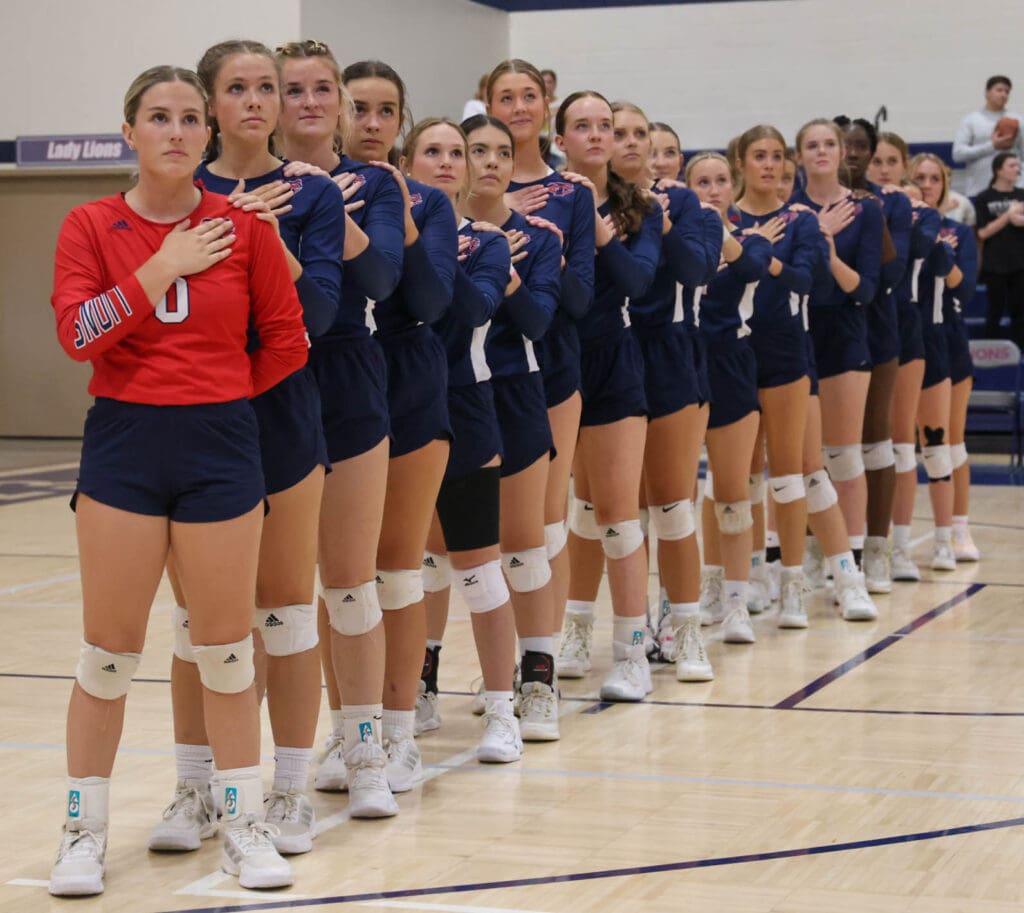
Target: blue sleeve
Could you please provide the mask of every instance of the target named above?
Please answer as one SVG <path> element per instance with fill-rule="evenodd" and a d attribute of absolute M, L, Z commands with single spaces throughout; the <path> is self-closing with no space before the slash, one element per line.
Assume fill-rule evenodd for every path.
<path fill-rule="evenodd" d="M 417 240 L 405 249 L 403 271 L 400 286 L 406 309 L 412 317 L 425 323 L 432 323 L 440 318 L 451 302 L 457 263 L 458 233 L 453 209 L 445 199 L 440 201 L 444 207 L 434 205 L 426 215 Z"/>
<path fill-rule="evenodd" d="M 545 231 L 538 239 L 538 247 L 528 253 L 528 258 L 533 258 L 529 271 L 527 282 L 523 282 L 514 294 L 505 299 L 504 305 L 513 322 L 528 339 L 536 341 L 546 333 L 559 303 L 560 288 L 561 254 L 556 238 L 551 232 Z"/>
<path fill-rule="evenodd" d="M 624 244 L 615 237 L 596 254 L 603 262 L 619 292 L 627 297 L 634 298 L 642 297 L 648 290 L 654 278 L 660 256 L 662 230 L 662 209 L 657 204 L 645 217 L 638 231 Z"/>
<path fill-rule="evenodd" d="M 361 226 L 369 240 L 369 247 L 356 257 L 346 262 L 346 266 L 361 290 L 371 299 L 377 301 L 385 300 L 395 291 L 402 274 L 405 235 L 404 230 L 404 202 L 399 187 L 388 174 L 387 179 L 378 181 L 372 200 L 367 201 L 366 208 L 367 212 Z"/>
<path fill-rule="evenodd" d="M 822 246 L 823 238 L 815 218 L 808 213 L 800 213 L 793 224 L 793 242 L 791 250 L 792 263 L 783 263 L 781 272 L 777 278 L 786 288 L 800 296 L 809 294 L 811 287 L 814 270 L 823 255 L 823 249 L 827 255 L 827 242 Z"/>
<path fill-rule="evenodd" d="M 695 287 L 702 284 L 706 274 L 708 257 L 701 215 L 702 210 L 697 196 L 688 190 L 683 198 L 683 205 L 677 217 L 673 220 L 672 229 L 662 236 L 662 245 L 668 267 L 677 282 L 689 287 Z M 721 245 L 721 236 L 719 232 L 716 260 L 716 268 Z"/>
<path fill-rule="evenodd" d="M 566 265 L 562 276 L 560 301 L 563 308 L 574 320 L 583 317 L 589 310 L 593 302 L 594 293 L 595 243 L 595 214 L 593 196 L 589 189 L 581 185 L 575 185 L 573 196 L 574 203 L 569 234 L 564 240 Z"/>
<path fill-rule="evenodd" d="M 487 243 L 472 263 L 470 274 L 461 264 L 457 266 L 451 310 L 456 317 L 473 327 L 482 326 L 492 318 L 503 298 L 505 289 L 508 285 L 511 257 L 507 243 Z"/>
<path fill-rule="evenodd" d="M 713 210 L 701 207 L 702 219 L 702 232 L 704 240 L 706 259 L 706 270 L 701 284 L 707 284 L 716 276 L 721 258 L 721 252 L 724 238 L 722 221 L 719 215 Z"/>
<path fill-rule="evenodd" d="M 772 258 L 772 247 L 766 238 L 759 235 L 752 235 L 744 238 L 742 245 L 742 253 L 737 259 L 728 264 L 728 268 L 742 281 L 748 283 L 760 280 L 766 274 Z"/>
<path fill-rule="evenodd" d="M 853 299 L 862 305 L 868 305 L 874 298 L 878 288 L 881 271 L 882 240 L 884 219 L 881 208 L 869 199 L 861 202 L 861 217 L 862 223 L 858 240 L 854 264 L 849 264 L 859 275 L 860 281 L 850 294 Z"/>
<path fill-rule="evenodd" d="M 957 230 L 958 240 L 958 246 L 955 252 L 956 256 L 956 264 L 963 274 L 963 279 L 960 285 L 951 291 L 962 306 L 970 303 L 975 296 L 978 276 L 978 253 L 977 244 L 974 232 L 969 226 L 963 226 Z"/>
<path fill-rule="evenodd" d="M 344 200 L 338 187 L 331 181 L 325 180 L 321 192 L 303 224 L 301 236 L 295 239 L 297 249 L 290 250 L 302 266 L 302 273 L 295 284 L 302 308 L 305 325 L 311 337 L 320 336 L 328 330 L 334 321 L 340 304 L 345 230 Z"/>
<path fill-rule="evenodd" d="M 909 199 L 903 193 L 893 194 L 896 198 L 888 224 L 889 233 L 896 251 L 896 257 L 883 266 L 882 281 L 886 288 L 894 289 L 902 279 L 908 267 L 910 257 L 911 239 L 913 231 L 913 210 Z"/>
<path fill-rule="evenodd" d="M 914 259 L 921 259 L 927 257 L 937 242 L 938 233 L 941 227 L 941 215 L 935 210 L 931 208 L 920 208 L 916 210 L 918 217 L 914 227 L 911 242 L 911 254 Z"/>

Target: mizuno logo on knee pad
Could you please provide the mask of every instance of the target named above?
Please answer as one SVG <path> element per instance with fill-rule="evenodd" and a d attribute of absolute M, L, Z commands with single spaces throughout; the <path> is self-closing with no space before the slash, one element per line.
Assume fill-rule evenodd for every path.
<path fill-rule="evenodd" d="M 475 574 L 470 576 L 463 578 L 463 584 L 466 586 L 471 586 L 475 585 L 479 582 Z"/>

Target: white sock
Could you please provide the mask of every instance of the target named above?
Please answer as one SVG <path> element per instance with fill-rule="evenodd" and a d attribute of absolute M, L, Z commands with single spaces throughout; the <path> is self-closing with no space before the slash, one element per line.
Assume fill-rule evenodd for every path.
<path fill-rule="evenodd" d="M 562 635 L 560 630 L 553 633 L 552 638 L 553 650 L 552 655 L 555 656 L 559 655 Z"/>
<path fill-rule="evenodd" d="M 195 745 L 180 743 L 176 743 L 174 748 L 177 777 L 179 782 L 186 780 L 199 781 L 204 784 L 210 784 L 213 772 L 213 753 L 209 745 Z"/>
<path fill-rule="evenodd" d="M 75 778 L 67 777 L 68 788 L 66 813 L 68 822 L 86 820 L 105 827 L 109 819 L 109 778 L 97 777 Z"/>
<path fill-rule="evenodd" d="M 848 538 L 851 551 L 858 549 L 862 550 L 864 546 L 864 541 L 865 537 L 862 535 L 850 535 Z"/>
<path fill-rule="evenodd" d="M 770 529 L 766 530 L 765 539 L 766 548 L 771 547 L 780 547 L 781 543 L 778 532 L 775 530 Z"/>
<path fill-rule="evenodd" d="M 905 548 L 909 546 L 911 529 L 911 525 L 893 525 L 893 540 L 894 546 Z"/>
<path fill-rule="evenodd" d="M 433 649 L 442 646 L 442 640 L 436 640 L 428 639 L 426 642 L 426 647 L 429 649 Z"/>
<path fill-rule="evenodd" d="M 378 703 L 371 705 L 346 705 L 342 710 L 344 717 L 343 729 L 346 749 L 350 750 L 362 741 L 375 741 L 379 746 L 382 741 L 382 731 L 383 703 Z"/>
<path fill-rule="evenodd" d="M 219 771 L 218 778 L 223 799 L 223 819 L 227 824 L 246 815 L 254 815 L 258 820 L 263 820 L 263 790 L 260 766 L 253 766 Z"/>
<path fill-rule="evenodd" d="M 514 715 L 514 692 L 510 691 L 484 691 L 485 708 L 492 709 L 500 715 L 510 717 Z"/>
<path fill-rule="evenodd" d="M 536 652 L 554 656 L 554 648 L 553 637 L 549 636 L 542 636 L 538 637 L 521 637 L 519 641 L 520 645 L 520 657 L 524 656 L 527 651 Z"/>
<path fill-rule="evenodd" d="M 689 603 L 670 603 L 669 606 L 670 615 L 674 624 L 680 623 L 688 618 L 699 616 L 699 602 L 691 602 Z"/>
<path fill-rule="evenodd" d="M 828 558 L 833 577 L 837 584 L 849 581 L 856 577 L 857 567 L 852 551 L 847 551 Z"/>
<path fill-rule="evenodd" d="M 626 659 L 629 651 L 637 644 L 643 645 L 646 622 L 644 616 L 627 616 L 613 615 L 613 659 L 617 662 Z"/>
<path fill-rule="evenodd" d="M 332 727 L 332 734 L 338 736 L 343 736 L 344 732 L 344 713 L 343 709 L 330 709 L 330 715 Z"/>
<path fill-rule="evenodd" d="M 303 793 L 306 789 L 309 770 L 313 754 L 313 748 L 299 748 L 279 746 L 275 746 L 275 769 L 273 783 L 274 791 Z"/>
<path fill-rule="evenodd" d="M 404 739 L 412 739 L 414 734 L 415 716 L 415 710 L 408 711 L 384 709 L 382 723 L 383 738 L 395 741 L 400 741 Z"/>
<path fill-rule="evenodd" d="M 566 613 L 584 616 L 592 619 L 594 616 L 594 611 L 595 603 L 592 601 L 578 600 L 567 600 Z"/>
<path fill-rule="evenodd" d="M 954 529 L 966 529 L 968 526 L 968 516 L 965 515 L 961 516 L 954 515 L 952 519 L 952 524 Z"/>
<path fill-rule="evenodd" d="M 789 567 L 783 566 L 781 570 L 781 580 L 784 585 L 791 580 L 802 580 L 804 576 L 803 568 L 802 564 Z"/>
<path fill-rule="evenodd" d="M 727 578 L 724 582 L 724 600 L 728 602 L 735 599 L 742 601 L 745 607 L 748 590 L 748 581 L 727 580 Z"/>
<path fill-rule="evenodd" d="M 935 540 L 937 544 L 949 544 L 952 539 L 952 527 L 935 527 Z"/>

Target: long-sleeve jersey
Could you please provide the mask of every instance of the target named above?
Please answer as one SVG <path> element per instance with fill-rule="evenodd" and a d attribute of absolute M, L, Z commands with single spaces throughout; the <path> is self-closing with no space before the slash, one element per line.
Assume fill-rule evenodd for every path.
<path fill-rule="evenodd" d="M 991 162 L 997 152 L 992 142 L 992 134 L 999 119 L 1006 116 L 1022 120 L 1019 116 L 1005 111 L 993 112 L 986 108 L 966 115 L 960 123 L 953 142 L 952 157 L 954 161 L 965 165 L 965 180 L 964 189 L 967 196 L 973 197 L 989 186 L 992 177 Z M 1008 151 L 1024 159 L 1024 131 L 1019 131 Z M 1024 186 L 1024 174 L 1022 174 L 1017 186 Z"/>
<path fill-rule="evenodd" d="M 503 231 L 519 230 L 528 238 L 523 250 L 528 255 L 514 265 L 521 281 L 519 288 L 510 296 L 504 298 L 492 320 L 486 338 L 486 359 L 493 376 L 515 376 L 539 370 L 533 344 L 545 335 L 558 308 L 561 280 L 561 246 L 556 235 L 550 230 L 530 225 L 521 214 L 514 212 L 501 227 Z"/>
<path fill-rule="evenodd" d="M 948 217 L 943 219 L 941 231 L 942 236 L 955 235 L 957 242 L 955 252 L 955 264 L 962 273 L 961 283 L 954 288 L 943 287 L 943 322 L 949 324 L 962 324 L 963 320 L 962 311 L 964 306 L 972 300 L 976 292 L 978 273 L 978 249 L 973 228 Z"/>
<path fill-rule="evenodd" d="M 412 207 L 412 217 L 419 233 L 418 239 L 411 245 L 405 247 L 401 279 L 395 291 L 385 299 L 376 301 L 372 307 L 372 317 L 377 335 L 382 337 L 406 331 L 421 324 L 430 324 L 440 319 L 452 301 L 457 261 L 458 231 L 454 210 L 447 196 L 435 188 L 407 179 Z"/>
<path fill-rule="evenodd" d="M 402 194 L 393 176 L 385 169 L 362 163 L 343 155 L 339 164 L 331 173 L 332 177 L 347 172 L 355 175 L 361 186 L 353 201 L 361 200 L 365 205 L 351 213 L 351 219 L 368 235 L 369 245 L 359 256 L 345 261 L 341 301 L 337 317 L 327 333 L 337 337 L 364 337 L 370 333 L 367 310 L 371 302 L 381 301 L 393 293 L 400 279 L 403 265 L 405 215 Z"/>
<path fill-rule="evenodd" d="M 669 201 L 668 213 L 673 229 L 662 235 L 660 258 L 653 282 L 645 295 L 629 299 L 629 315 L 631 323 L 639 327 L 650 327 L 684 321 L 684 297 L 686 289 L 694 289 L 704 284 L 717 267 L 720 258 L 722 239 L 720 224 L 711 232 L 707 232 L 702 208 L 696 195 L 686 188 L 672 187 L 663 192 L 667 194 Z"/>
<path fill-rule="evenodd" d="M 895 257 L 882 265 L 880 295 L 890 293 L 898 286 L 909 266 L 911 239 L 913 228 L 913 209 L 910 199 L 901 192 L 884 193 L 879 185 L 868 182 L 868 190 L 881 200 L 884 219 L 895 250 Z"/>
<path fill-rule="evenodd" d="M 289 201 L 291 210 L 279 218 L 280 235 L 291 254 L 301 263 L 303 272 L 295 284 L 303 310 L 304 322 L 311 337 L 322 335 L 336 318 L 340 299 L 345 222 L 342 196 L 334 182 L 327 178 L 318 176 L 291 178 L 284 177 L 284 164 L 270 172 L 245 181 L 245 191 L 251 191 L 273 181 L 287 181 L 295 194 Z M 227 196 L 234 191 L 238 183 L 237 179 L 224 178 L 212 173 L 205 162 L 196 170 L 196 176 L 209 191 Z"/>
<path fill-rule="evenodd" d="M 134 273 L 158 251 L 173 225 L 147 221 L 132 210 L 120 194 L 74 208 L 63 222 L 57 243 L 53 303 L 60 345 L 77 361 L 92 361 L 93 373 L 89 388 L 91 395 L 142 404 L 177 405 L 224 402 L 260 394 L 306 364 L 308 344 L 300 304 L 279 239 L 270 225 L 234 208 L 224 196 L 204 191 L 200 203 L 189 217 L 190 228 L 217 217 L 231 219 L 236 237 L 230 256 L 198 274 L 177 278 L 154 308 Z M 246 348 L 250 320 L 261 338 L 261 346 L 247 355 Z"/>
<path fill-rule="evenodd" d="M 943 241 L 943 237 L 949 239 L 957 235 L 957 223 L 943 217 L 938 235 L 939 241 L 924 260 L 918 279 L 918 304 L 924 323 L 942 323 L 944 316 L 944 297 L 946 290 L 946 278 L 957 261 L 957 252 L 952 250 L 951 246 Z M 974 257 L 974 273 L 977 269 L 976 247 Z"/>
<path fill-rule="evenodd" d="M 704 289 L 699 301 L 700 330 L 709 338 L 726 334 L 740 337 L 751 333 L 746 323 L 753 312 L 756 292 L 759 284 L 766 276 L 772 256 L 772 248 L 767 239 L 759 235 L 743 235 L 737 229 L 732 236 L 742 245 L 742 252 L 739 257 L 719 270 Z"/>
<path fill-rule="evenodd" d="M 625 308 L 633 297 L 641 298 L 648 292 L 654 279 L 661 251 L 663 216 L 660 204 L 654 202 L 642 222 L 640 228 L 623 242 L 617 236 L 596 251 L 595 262 L 594 304 L 589 313 L 577 322 L 581 341 L 586 342 L 621 333 L 628 324 Z M 606 201 L 597 211 L 603 217 L 611 213 L 610 205 Z"/>
<path fill-rule="evenodd" d="M 810 291 L 814 274 L 823 259 L 827 261 L 829 253 L 827 244 L 814 216 L 806 212 L 793 211 L 787 204 L 772 212 L 756 216 L 739 210 L 739 227 L 745 230 L 780 217 L 785 223 L 785 234 L 771 248 L 771 255 L 783 265 L 779 277 L 773 277 L 766 271 L 758 283 L 753 300 L 753 312 L 748 321 L 751 332 L 770 331 L 783 325 L 787 320 L 800 319 L 804 303 Z"/>
<path fill-rule="evenodd" d="M 860 276 L 858 284 L 850 293 L 844 292 L 832 275 L 828 256 L 816 269 L 808 302 L 811 308 L 819 307 L 869 304 L 874 298 L 880 284 L 883 229 L 883 216 L 881 206 L 872 199 L 861 198 L 854 201 L 855 212 L 853 221 L 834 237 L 837 257 Z M 790 202 L 806 205 L 817 214 L 823 209 L 807 195 L 806 190 L 794 190 Z"/>
<path fill-rule="evenodd" d="M 905 304 L 918 301 L 919 289 L 919 276 L 925 260 L 936 247 L 943 217 L 938 211 L 929 207 L 912 207 L 912 227 L 908 267 L 894 291 L 894 297 L 898 304 Z M 947 246 L 937 252 L 935 256 L 948 260 L 952 265 L 953 253 Z"/>
<path fill-rule="evenodd" d="M 448 360 L 450 387 L 464 386 L 488 380 L 492 376 L 485 352 L 485 343 L 490 323 L 502 300 L 510 278 L 511 258 L 509 246 L 504 234 L 472 230 L 470 220 L 464 220 L 459 227 L 459 234 L 471 238 L 467 259 L 456 267 L 454 292 L 450 308 L 433 328 L 443 342 Z"/>

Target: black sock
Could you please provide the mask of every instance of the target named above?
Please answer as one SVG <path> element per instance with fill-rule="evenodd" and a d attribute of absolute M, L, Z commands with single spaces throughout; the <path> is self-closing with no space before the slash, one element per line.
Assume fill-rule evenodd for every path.
<path fill-rule="evenodd" d="M 554 670 L 554 661 L 552 655 L 540 652 L 527 650 L 521 660 L 521 673 L 522 683 L 533 682 L 540 682 L 553 688 Z"/>
<path fill-rule="evenodd" d="M 436 694 L 438 690 L 437 678 L 438 674 L 439 653 L 442 645 L 438 645 L 433 647 L 427 647 L 425 653 L 424 661 L 421 673 L 421 679 L 424 683 L 426 692 Z"/>
<path fill-rule="evenodd" d="M 854 548 L 852 550 L 855 560 L 856 564 L 859 570 L 862 565 L 862 560 L 863 548 Z"/>
<path fill-rule="evenodd" d="M 781 546 L 768 546 L 765 551 L 765 559 L 768 564 L 775 561 L 781 561 Z"/>

